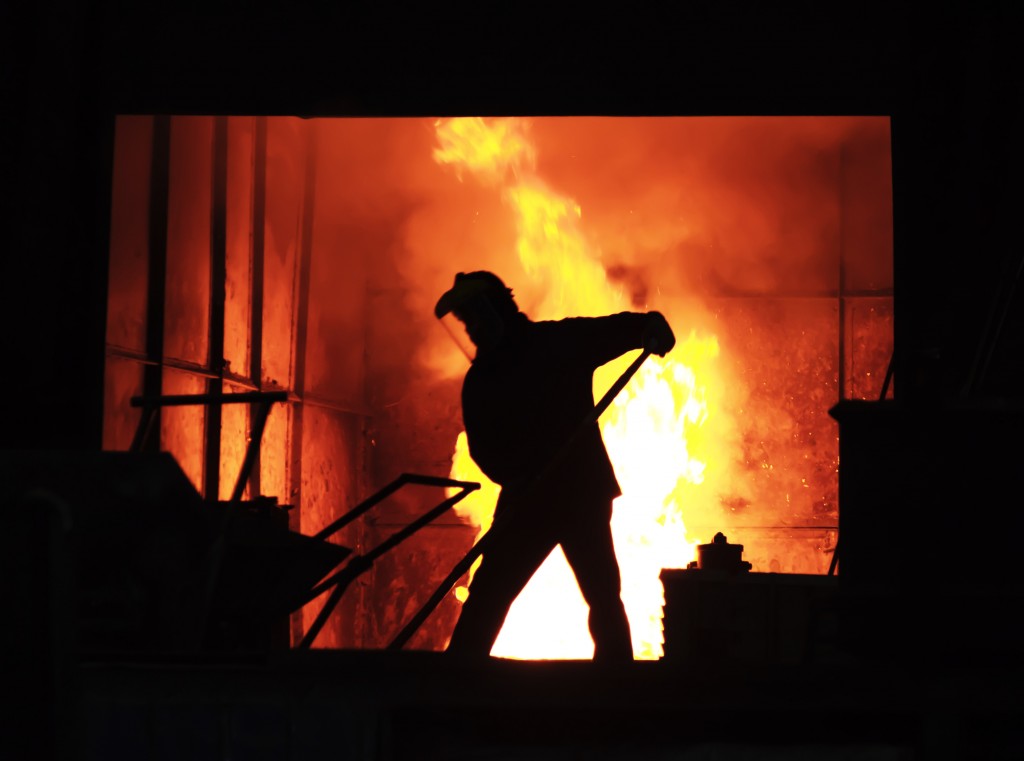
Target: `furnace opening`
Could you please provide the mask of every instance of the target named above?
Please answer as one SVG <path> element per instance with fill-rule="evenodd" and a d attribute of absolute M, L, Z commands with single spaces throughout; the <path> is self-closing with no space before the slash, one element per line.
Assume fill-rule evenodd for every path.
<path fill-rule="evenodd" d="M 122 116 L 117 119 L 113 181 L 104 448 L 128 449 L 140 417 L 129 401 L 136 395 L 261 391 L 288 392 L 270 413 L 243 497 L 270 497 L 288 509 L 290 528 L 310 536 L 404 471 L 484 482 L 484 487 L 380 560 L 346 596 L 316 644 L 322 647 L 384 648 L 489 523 L 496 492 L 465 452 L 458 393 L 467 360 L 433 317 L 433 304 L 458 271 L 490 269 L 512 286 L 524 311 L 537 320 L 655 308 L 668 316 L 680 340 L 668 357 L 646 365 L 600 421 L 622 490 L 612 521 L 636 657 L 661 657 L 661 568 L 685 568 L 697 547 L 722 531 L 758 572 L 825 574 L 830 568 L 838 527 L 838 429 L 827 411 L 841 399 L 877 399 L 895 392 L 887 377 L 893 344 L 892 179 L 888 117 L 554 117 L 487 119 Z M 170 451 L 206 500 L 230 497 L 256 416 L 244 405 L 163 409 L 148 446 Z M 514 605 L 492 654 L 520 658 L 588 658 L 592 649 L 582 597 L 556 551 Z M 409 490 L 337 536 L 347 547 L 373 546 L 431 506 L 437 494 Z M 416 634 L 410 647 L 442 650 L 458 613 L 463 582 Z M 298 642 L 320 608 L 318 600 L 293 617 L 291 639 Z M 594 381 L 599 396 L 622 368 L 612 362 Z"/>

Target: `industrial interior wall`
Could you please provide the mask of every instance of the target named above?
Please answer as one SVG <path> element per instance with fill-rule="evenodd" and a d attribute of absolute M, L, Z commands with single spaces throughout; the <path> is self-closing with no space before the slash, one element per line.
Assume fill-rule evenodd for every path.
<path fill-rule="evenodd" d="M 716 335 L 722 350 L 715 394 L 732 425 L 725 438 L 707 444 L 723 456 L 709 464 L 719 481 L 689 490 L 686 520 L 692 541 L 706 541 L 723 529 L 759 571 L 826 573 L 836 537 L 838 434 L 827 410 L 841 398 L 878 398 L 892 351 L 892 201 L 889 121 L 874 117 L 842 119 L 532 119 L 537 165 L 520 167 L 558 200 L 579 204 L 586 243 L 600 242 L 599 266 L 614 288 L 632 294 L 635 307 L 654 302 L 680 314 L 680 338 L 695 330 Z M 466 167 L 454 171 L 437 160 L 440 119 L 320 119 L 318 171 L 332 179 L 318 178 L 317 231 L 329 216 L 350 267 L 362 266 L 366 284 L 366 389 L 369 481 L 377 489 L 404 471 L 447 476 L 461 425 L 459 390 L 466 359 L 437 370 L 446 336 L 432 315 L 432 304 L 456 271 L 494 267 L 514 283 L 529 313 L 538 300 L 530 275 L 516 258 L 518 232 L 508 196 Z M 378 561 L 367 578 L 365 619 L 355 640 L 367 647 L 385 647 L 472 543 L 477 529 L 449 514 Z M 370 548 L 435 504 L 441 494 L 408 488 L 377 508 L 366 522 L 365 544 Z M 460 605 L 450 594 L 409 644 L 410 648 L 443 649 Z"/>
<path fill-rule="evenodd" d="M 129 404 L 132 396 L 287 389 L 290 401 L 273 406 L 244 497 L 269 496 L 290 508 L 291 529 L 313 534 L 366 495 L 363 477 L 365 410 L 362 369 L 364 337 L 363 276 L 358 267 L 345 271 L 348 254 L 333 241 L 329 213 L 314 223 L 317 183 L 314 128 L 310 122 L 286 117 L 119 116 L 116 125 L 112 193 L 107 348 L 104 409 L 104 450 L 125 450 L 130 446 L 141 414 Z M 159 433 L 149 445 L 171 452 L 198 491 L 209 499 L 228 499 L 238 475 L 253 420 L 245 405 L 224 405 L 220 416 L 210 415 L 202 406 L 167 408 L 160 413 Z M 350 616 L 339 610 L 316 644 L 352 645 Z M 295 615 L 292 629 L 299 637 L 309 611 Z M 348 534 L 334 539 L 348 545 L 359 541 Z"/>

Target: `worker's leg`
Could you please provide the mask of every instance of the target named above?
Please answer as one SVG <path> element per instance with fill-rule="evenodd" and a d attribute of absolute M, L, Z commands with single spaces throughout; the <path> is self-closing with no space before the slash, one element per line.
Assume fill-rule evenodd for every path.
<path fill-rule="evenodd" d="M 633 659 L 629 622 L 621 598 L 621 581 L 619 568 L 615 554 L 610 524 L 600 510 L 597 514 L 586 517 L 564 532 L 561 545 L 576 578 L 584 598 L 590 608 L 589 627 L 595 646 L 594 660 L 628 661 Z M 610 517 L 610 506 L 606 514 Z"/>
<path fill-rule="evenodd" d="M 471 656 L 487 656 L 497 638 L 509 609 L 520 592 L 556 544 L 554 536 L 542 526 L 528 525 L 528 521 L 513 519 L 513 524 L 505 527 L 509 530 L 497 536 L 491 546 L 483 553 L 481 562 L 471 582 L 468 598 L 465 602 L 447 648 L 447 652 Z"/>

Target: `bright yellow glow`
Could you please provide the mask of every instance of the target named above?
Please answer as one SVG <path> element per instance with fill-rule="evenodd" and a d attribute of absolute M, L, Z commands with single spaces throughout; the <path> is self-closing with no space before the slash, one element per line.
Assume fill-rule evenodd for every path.
<path fill-rule="evenodd" d="M 434 150 L 433 157 L 439 164 L 453 164 L 460 177 L 464 168 L 479 179 L 489 182 L 501 182 L 508 171 L 516 171 L 521 164 L 532 168 L 534 157 L 533 149 L 521 132 L 519 122 L 511 119 L 499 120 L 489 126 L 480 118 L 460 118 L 436 122 L 436 133 L 440 147 Z"/>

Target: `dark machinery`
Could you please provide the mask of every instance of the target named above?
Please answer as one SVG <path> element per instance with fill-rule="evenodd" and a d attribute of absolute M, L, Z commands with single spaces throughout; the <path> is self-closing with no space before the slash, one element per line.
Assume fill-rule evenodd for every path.
<path fill-rule="evenodd" d="M 720 531 L 711 542 L 697 546 L 697 558 L 684 569 L 664 569 L 661 573 L 665 603 L 663 616 L 664 656 L 667 661 L 711 662 L 749 665 L 771 663 L 793 665 L 835 658 L 835 600 L 838 579 L 833 576 L 780 573 L 754 573 L 750 562 L 742 560 L 743 544 L 730 544 Z"/>
<path fill-rule="evenodd" d="M 479 487 L 476 483 L 405 473 L 311 537 L 289 529 L 287 507 L 270 497 L 242 498 L 271 404 L 284 399 L 284 392 L 225 395 L 190 395 L 132 399 L 144 411 L 133 449 L 141 450 L 156 409 L 165 405 L 251 403 L 259 404 L 249 447 L 230 500 L 203 500 L 169 452 L 4 452 L 0 458 L 0 475 L 4 480 L 5 565 L 11 603 L 26 596 L 25 605 L 49 618 L 50 626 L 35 622 L 53 636 L 71 640 L 81 653 L 180 652 L 265 650 L 289 647 L 289 615 L 326 592 L 329 598 L 299 646 L 310 646 L 350 583 L 386 553 Z M 340 530 L 409 483 L 447 489 L 450 496 L 372 549 L 361 555 L 329 540 Z"/>

